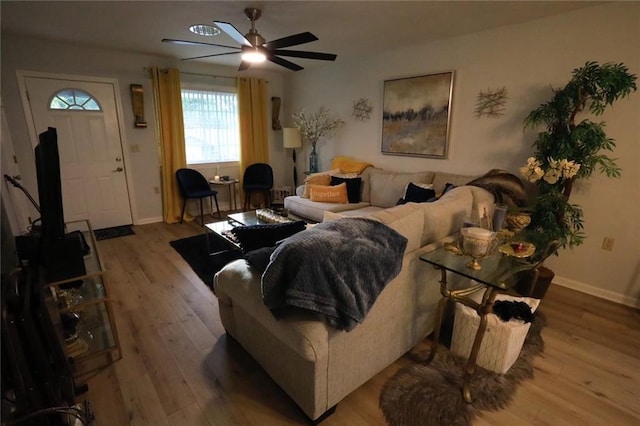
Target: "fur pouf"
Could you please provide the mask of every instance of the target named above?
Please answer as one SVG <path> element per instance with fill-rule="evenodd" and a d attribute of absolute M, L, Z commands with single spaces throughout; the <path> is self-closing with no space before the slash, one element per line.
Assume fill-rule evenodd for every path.
<path fill-rule="evenodd" d="M 385 384 L 380 397 L 380 406 L 389 425 L 394 426 L 407 426 L 450 425 L 457 426 L 470 425 L 478 410 L 489 410 L 493 411 L 506 407 L 510 402 L 519 382 L 524 379 L 533 377 L 532 358 L 543 351 L 543 343 L 540 333 L 545 320 L 538 314 L 530 329 L 518 359 L 505 375 L 500 375 L 477 366 L 471 381 L 472 404 L 465 403 L 462 394 L 463 371 L 467 361 L 440 348 L 435 359 L 428 365 L 414 365 L 400 370 Z"/>

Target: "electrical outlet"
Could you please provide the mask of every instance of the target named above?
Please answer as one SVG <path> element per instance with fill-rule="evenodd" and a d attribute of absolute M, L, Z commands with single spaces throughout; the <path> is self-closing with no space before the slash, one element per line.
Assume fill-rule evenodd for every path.
<path fill-rule="evenodd" d="M 132 144 L 130 147 L 130 152 L 135 153 L 141 152 L 140 151 L 140 146 L 137 144 Z"/>
<path fill-rule="evenodd" d="M 603 242 L 601 247 L 603 250 L 612 251 L 613 251 L 614 243 L 615 243 L 615 239 L 611 237 L 604 237 Z"/>

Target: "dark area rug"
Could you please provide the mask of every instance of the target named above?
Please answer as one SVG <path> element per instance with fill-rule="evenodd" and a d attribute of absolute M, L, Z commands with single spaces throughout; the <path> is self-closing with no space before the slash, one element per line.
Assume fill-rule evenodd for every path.
<path fill-rule="evenodd" d="M 538 314 L 529 331 L 519 357 L 507 373 L 503 375 L 478 367 L 471 381 L 472 404 L 465 403 L 462 394 L 463 372 L 466 361 L 443 348 L 439 348 L 435 359 L 428 365 L 417 364 L 399 370 L 383 387 L 380 398 L 380 406 L 389 425 L 394 426 L 417 426 L 440 425 L 463 426 L 470 425 L 480 410 L 496 411 L 505 407 L 510 403 L 518 385 L 524 379 L 533 378 L 533 358 L 542 352 L 544 345 L 540 334 L 545 319 Z"/>
<path fill-rule="evenodd" d="M 213 283 L 213 275 L 228 263 L 234 260 L 241 258 L 243 254 L 238 250 L 230 250 L 233 246 L 208 232 L 208 235 L 202 234 L 177 240 L 171 241 L 170 244 L 182 257 L 190 266 L 198 276 L 207 286 L 211 287 Z M 207 236 L 209 239 L 210 248 L 212 252 L 221 252 L 214 255 L 208 255 L 206 240 Z"/>
<path fill-rule="evenodd" d="M 130 235 L 134 235 L 135 233 L 131 225 L 120 226 L 100 229 L 94 230 L 94 234 L 97 240 L 102 240 L 120 237 Z"/>

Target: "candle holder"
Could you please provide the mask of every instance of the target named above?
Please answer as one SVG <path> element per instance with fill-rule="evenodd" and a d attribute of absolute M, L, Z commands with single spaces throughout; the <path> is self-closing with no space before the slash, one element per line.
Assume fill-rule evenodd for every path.
<path fill-rule="evenodd" d="M 473 259 L 465 265 L 469 268 L 475 270 L 479 270 L 482 268 L 479 260 L 491 255 L 495 250 L 497 246 L 497 242 L 496 233 L 484 228 L 474 227 L 467 228 L 462 228 L 460 231 L 462 237 L 461 242 L 461 249 L 464 255 L 469 256 Z"/>

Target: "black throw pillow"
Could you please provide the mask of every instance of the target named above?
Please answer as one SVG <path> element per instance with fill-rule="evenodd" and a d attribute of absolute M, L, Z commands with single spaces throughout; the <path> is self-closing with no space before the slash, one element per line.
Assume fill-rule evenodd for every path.
<path fill-rule="evenodd" d="M 297 221 L 293 222 L 272 224 L 265 224 L 246 226 L 239 226 L 230 230 L 236 237 L 245 256 L 249 252 L 264 247 L 271 247 L 275 246 L 277 242 L 305 229 L 306 225 L 304 221 Z"/>
<path fill-rule="evenodd" d="M 349 203 L 359 203 L 361 198 L 361 186 L 362 180 L 360 177 L 350 178 L 344 178 L 335 176 L 331 176 L 330 186 L 338 185 L 344 182 L 346 183 L 348 200 Z"/>
<path fill-rule="evenodd" d="M 451 183 L 446 183 L 445 187 L 443 191 L 443 195 L 453 189 L 457 188 L 457 185 L 455 185 Z"/>
<path fill-rule="evenodd" d="M 411 202 L 420 203 L 427 202 L 437 195 L 433 189 L 423 188 L 411 182 L 407 186 L 404 198 L 405 202 Z"/>
<path fill-rule="evenodd" d="M 270 258 L 271 254 L 275 251 L 276 247 L 261 247 L 261 248 L 249 251 L 244 256 L 248 263 L 260 271 L 264 271 L 270 262 Z"/>

